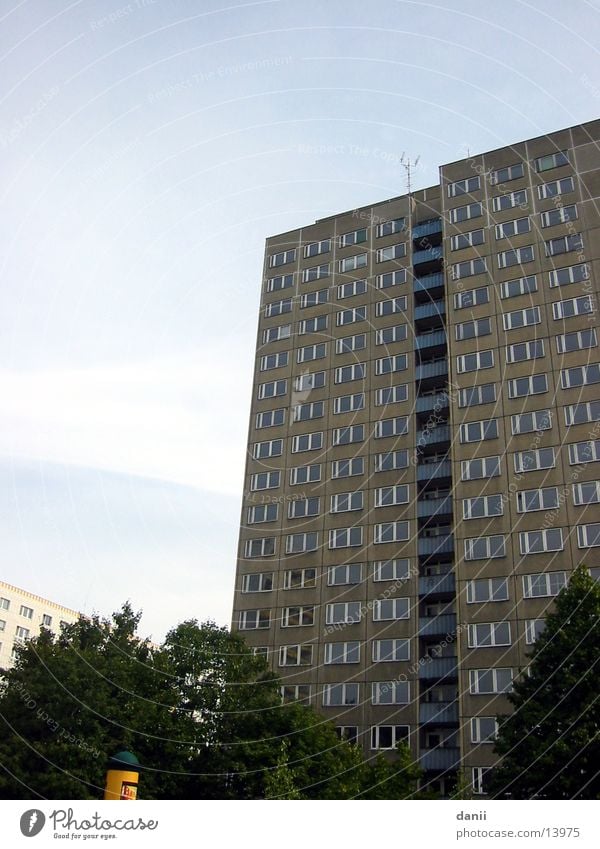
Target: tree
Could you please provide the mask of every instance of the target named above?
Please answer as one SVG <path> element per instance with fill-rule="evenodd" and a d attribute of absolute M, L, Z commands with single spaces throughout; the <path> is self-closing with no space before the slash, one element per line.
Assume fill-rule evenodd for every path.
<path fill-rule="evenodd" d="M 363 767 L 362 784 L 359 799 L 380 800 L 419 798 L 418 789 L 420 780 L 423 774 L 419 766 L 414 763 L 409 747 L 404 741 L 400 741 L 396 747 L 397 757 L 393 760 L 389 760 L 380 753 Z"/>
<path fill-rule="evenodd" d="M 600 695 L 598 685 L 600 665 L 600 586 L 594 582 L 584 566 L 580 566 L 572 573 L 569 585 L 558 594 L 554 610 L 546 616 L 544 630 L 534 644 L 528 674 L 523 674 L 508 697 L 514 709 L 512 715 L 498 717 L 499 730 L 495 751 L 504 758 L 499 767 L 493 771 L 490 791 L 493 796 L 507 798 L 600 799 Z"/>

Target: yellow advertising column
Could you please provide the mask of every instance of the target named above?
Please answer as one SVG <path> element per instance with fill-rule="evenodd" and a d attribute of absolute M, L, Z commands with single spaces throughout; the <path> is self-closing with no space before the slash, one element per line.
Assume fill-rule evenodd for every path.
<path fill-rule="evenodd" d="M 133 753 L 126 751 L 121 751 L 110 758 L 108 762 L 104 795 L 104 800 L 137 800 L 137 795 L 140 767 L 139 761 Z"/>

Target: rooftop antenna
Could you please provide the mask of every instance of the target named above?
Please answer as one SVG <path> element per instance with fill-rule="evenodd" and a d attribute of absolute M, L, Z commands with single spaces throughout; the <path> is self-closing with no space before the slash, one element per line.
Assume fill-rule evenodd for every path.
<path fill-rule="evenodd" d="M 400 163 L 404 168 L 406 172 L 406 179 L 407 193 L 410 198 L 411 194 L 411 179 L 412 169 L 416 167 L 420 160 L 420 154 L 413 163 L 409 157 L 405 159 L 405 153 L 403 153 L 400 159 Z"/>

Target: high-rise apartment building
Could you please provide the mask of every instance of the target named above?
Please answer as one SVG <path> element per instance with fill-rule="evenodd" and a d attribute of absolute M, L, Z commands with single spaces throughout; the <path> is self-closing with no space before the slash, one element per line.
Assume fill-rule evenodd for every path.
<path fill-rule="evenodd" d="M 282 677 L 282 698 L 309 702 L 334 722 L 342 735 L 360 741 L 368 752 L 389 749 L 405 738 L 432 782 L 444 792 L 460 764 L 472 780 L 474 792 L 484 794 L 493 756 L 496 715 L 510 710 L 505 694 L 528 663 L 527 657 L 552 600 L 581 561 L 600 574 L 600 356 L 597 301 L 600 275 L 600 120 L 441 166 L 439 185 L 335 216 L 267 239 L 248 449 L 233 624 Z"/>

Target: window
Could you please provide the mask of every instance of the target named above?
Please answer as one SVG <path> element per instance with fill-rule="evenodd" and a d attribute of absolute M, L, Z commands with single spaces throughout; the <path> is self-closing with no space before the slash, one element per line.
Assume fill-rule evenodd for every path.
<path fill-rule="evenodd" d="M 468 520 L 473 519 L 499 516 L 503 515 L 503 501 L 501 493 L 492 495 L 463 499 L 462 503 L 463 511 L 463 519 Z"/>
<path fill-rule="evenodd" d="M 472 789 L 474 795 L 484 795 L 489 792 L 493 769 L 488 767 L 472 767 Z"/>
<path fill-rule="evenodd" d="M 527 194 L 526 189 L 514 192 L 505 194 L 493 198 L 493 211 L 498 212 L 517 207 L 526 208 L 527 204 Z M 497 238 L 502 238 L 505 236 L 500 236 L 496 235 Z M 498 234 L 498 227 L 496 230 L 496 234 Z M 517 232 L 526 232 L 520 230 Z M 503 235 L 511 235 L 506 233 Z"/>
<path fill-rule="evenodd" d="M 591 402 L 583 403 L 572 405 L 565 407 L 565 422 L 567 426 L 583 423 L 587 423 L 595 421 L 600 421 L 600 401 L 593 401 Z"/>
<path fill-rule="evenodd" d="M 465 560 L 487 560 L 493 558 L 504 557 L 506 553 L 505 548 L 505 537 L 502 535 L 493 535 L 467 539 L 464 540 Z"/>
<path fill-rule="evenodd" d="M 316 586 L 316 568 L 305 568 L 303 569 L 292 569 L 284 572 L 283 585 L 284 590 L 302 589 L 313 588 Z"/>
<path fill-rule="evenodd" d="M 395 271 L 383 273 L 376 276 L 376 288 L 381 289 L 385 289 L 406 283 L 407 275 L 406 269 L 400 269 Z"/>
<path fill-rule="evenodd" d="M 371 703 L 375 705 L 410 704 L 410 687 L 409 682 L 388 681 L 382 682 L 372 682 Z"/>
<path fill-rule="evenodd" d="M 518 414 L 511 416 L 511 431 L 513 435 L 549 430 L 552 428 L 552 412 L 549 410 L 539 410 L 534 412 Z"/>
<path fill-rule="evenodd" d="M 407 368 L 408 359 L 406 354 L 401 354 L 397 355 L 380 358 L 375 361 L 375 373 L 377 376 L 406 370 Z"/>
<path fill-rule="evenodd" d="M 380 420 L 375 423 L 374 436 L 376 438 L 383 438 L 408 434 L 409 428 L 409 422 L 408 417 L 404 416 L 402 417 L 398 417 Z"/>
<path fill-rule="evenodd" d="M 534 260 L 534 247 L 531 245 L 515 249 L 513 249 L 502 252 L 497 255 L 498 268 L 502 269 L 503 268 L 510 267 L 521 264 L 525 264 Z"/>
<path fill-rule="evenodd" d="M 581 251 L 583 248 L 583 240 L 581 234 L 571 234 L 552 239 L 545 242 L 545 253 L 547 257 L 575 251 Z"/>
<path fill-rule="evenodd" d="M 304 335 L 308 333 L 321 332 L 327 329 L 328 323 L 328 315 L 320 315 L 313 318 L 300 321 L 298 325 L 298 329 L 299 335 Z"/>
<path fill-rule="evenodd" d="M 490 717 L 475 717 L 471 719 L 471 743 L 494 743 L 498 729 L 496 717 L 492 716 Z"/>
<path fill-rule="evenodd" d="M 536 172 L 542 172 L 569 164 L 569 160 L 565 151 L 562 151 L 550 154 L 539 157 L 534 160 L 534 164 Z"/>
<path fill-rule="evenodd" d="M 365 474 L 364 473 L 364 457 L 356 457 L 352 458 L 344 459 L 332 462 L 332 468 L 331 475 L 332 479 L 336 479 Z"/>
<path fill-rule="evenodd" d="M 375 508 L 392 506 L 409 503 L 410 498 L 408 485 L 398 485 L 379 488 L 375 490 Z"/>
<path fill-rule="evenodd" d="M 329 289 L 321 289 L 316 291 L 307 293 L 301 296 L 300 301 L 300 308 L 307 308 L 327 303 L 329 298 Z"/>
<path fill-rule="evenodd" d="M 252 475 L 250 479 L 250 489 L 252 492 L 257 491 L 275 488 L 278 488 L 280 484 L 281 472 L 279 471 L 273 471 L 269 472 L 264 472 Z"/>
<path fill-rule="evenodd" d="M 563 534 L 561 528 L 552 528 L 523 532 L 519 533 L 520 554 L 525 555 L 563 550 L 564 546 L 563 541 Z"/>
<path fill-rule="evenodd" d="M 331 239 L 327 239 L 306 244 L 304 248 L 304 257 L 307 258 L 313 257 L 331 251 Z"/>
<path fill-rule="evenodd" d="M 524 217 L 497 224 L 495 227 L 495 232 L 496 240 L 500 240 L 505 238 L 509 238 L 524 233 L 530 232 L 531 228 L 529 217 Z"/>
<path fill-rule="evenodd" d="M 314 624 L 314 606 L 310 605 L 308 606 L 296 606 L 284 607 L 282 611 L 282 627 L 311 626 Z"/>
<path fill-rule="evenodd" d="M 487 286 L 456 293 L 454 296 L 454 307 L 456 310 L 473 307 L 479 305 L 489 303 L 489 288 Z"/>
<path fill-rule="evenodd" d="M 491 334 L 491 322 L 489 318 L 483 318 L 457 324 L 455 328 L 456 338 L 457 341 L 461 341 Z"/>
<path fill-rule="evenodd" d="M 449 218 L 451 223 L 456 224 L 468 220 L 482 216 L 482 204 L 478 202 L 454 208 L 450 212 Z"/>
<path fill-rule="evenodd" d="M 474 176 L 465 179 L 449 183 L 448 186 L 448 197 L 455 197 L 471 193 L 480 189 L 480 176 Z"/>
<path fill-rule="evenodd" d="M 281 456 L 283 449 L 283 440 L 281 439 L 267 441 L 254 443 L 253 450 L 253 459 L 262 459 Z"/>
<path fill-rule="evenodd" d="M 345 258 L 339 261 L 339 271 L 342 273 L 347 273 L 367 266 L 367 254 L 363 253 Z"/>
<path fill-rule="evenodd" d="M 290 554 L 303 553 L 318 550 L 318 539 L 319 535 L 315 532 L 305 533 L 290 534 L 286 536 L 286 554 Z"/>
<path fill-rule="evenodd" d="M 378 238 L 406 231 L 406 219 L 402 217 L 381 223 L 377 226 L 376 235 Z"/>
<path fill-rule="evenodd" d="M 292 298 L 271 302 L 265 306 L 265 317 L 272 317 L 285 314 L 292 311 Z"/>
<path fill-rule="evenodd" d="M 511 639 L 510 624 L 507 622 L 498 622 L 494 623 L 482 623 L 468 626 L 468 644 L 470 648 L 479 648 L 511 645 Z"/>
<path fill-rule="evenodd" d="M 319 515 L 320 507 L 320 497 L 309 497 L 307 498 L 300 498 L 291 500 L 288 504 L 288 518 L 292 519 L 299 518 L 306 518 Z"/>
<path fill-rule="evenodd" d="M 312 432 L 314 433 L 303 434 L 292 437 L 292 453 L 301 453 L 307 451 L 320 450 L 323 446 L 323 432 Z"/>
<path fill-rule="evenodd" d="M 321 480 L 321 464 L 313 464 L 296 467 L 290 469 L 290 485 L 295 485 L 307 483 L 318 482 Z"/>
<path fill-rule="evenodd" d="M 364 393 L 360 393 L 352 395 L 341 396 L 334 399 L 334 414 L 338 414 L 358 411 L 364 409 L 365 403 L 365 397 Z"/>
<path fill-rule="evenodd" d="M 48 614 L 43 614 L 42 617 L 42 626 L 50 628 L 52 625 L 52 618 L 53 617 Z"/>
<path fill-rule="evenodd" d="M 336 321 L 337 326 L 341 326 L 365 320 L 367 312 L 366 304 L 361 306 L 340 311 L 337 312 Z"/>
<path fill-rule="evenodd" d="M 325 386 L 326 380 L 326 371 L 312 372 L 306 371 L 294 378 L 294 391 L 299 393 L 306 392 Z"/>
<path fill-rule="evenodd" d="M 379 263 L 401 258 L 406 256 L 406 243 L 397 243 L 397 244 L 378 249 L 376 253 L 376 261 Z"/>
<path fill-rule="evenodd" d="M 545 355 L 543 338 L 531 341 L 509 345 L 505 348 L 506 354 L 506 360 L 507 364 L 526 361 L 544 357 Z"/>
<path fill-rule="evenodd" d="M 546 374 L 536 374 L 528 377 L 512 379 L 508 381 L 508 398 L 513 399 L 523 397 L 530 395 L 541 394 L 548 391 L 548 382 Z"/>
<path fill-rule="evenodd" d="M 259 384 L 258 391 L 258 399 L 263 400 L 269 398 L 278 397 L 287 394 L 287 382 L 286 378 L 281 380 L 273 381 L 261 384 Z"/>
<path fill-rule="evenodd" d="M 351 602 L 326 604 L 326 624 L 354 624 L 361 621 L 361 603 L 357 601 Z"/>
<path fill-rule="evenodd" d="M 298 349 L 297 352 L 297 362 L 301 363 L 314 360 L 321 359 L 327 356 L 327 343 L 318 343 L 318 344 L 306 346 Z"/>
<path fill-rule="evenodd" d="M 549 272 L 549 282 L 550 288 L 558 287 L 575 283 L 583 282 L 589 279 L 589 267 L 586 263 L 581 263 L 576 265 L 560 268 Z"/>
<path fill-rule="evenodd" d="M 293 274 L 286 274 L 288 275 L 278 276 L 267 280 L 266 289 L 267 293 L 279 291 L 287 288 L 291 288 L 293 285 Z"/>
<path fill-rule="evenodd" d="M 248 508 L 247 513 L 247 524 L 255 524 L 274 521 L 278 518 L 278 503 L 271 503 L 269 504 L 262 504 L 254 506 Z"/>
<path fill-rule="evenodd" d="M 367 291 L 367 280 L 356 280 L 351 282 L 339 285 L 338 288 L 338 298 L 339 300 L 363 294 Z M 338 322 L 339 324 L 343 322 Z"/>
<path fill-rule="evenodd" d="M 524 598 L 531 598 L 555 596 L 567 585 L 567 581 L 566 572 L 563 571 L 524 575 L 522 579 L 523 581 L 523 594 Z"/>
<path fill-rule="evenodd" d="M 594 312 L 594 305 L 592 296 L 588 295 L 572 299 L 552 303 L 554 321 L 555 320 L 563 319 L 585 314 L 590 314 Z"/>
<path fill-rule="evenodd" d="M 376 330 L 375 335 L 376 345 L 388 344 L 392 344 L 397 342 L 406 341 L 407 337 L 407 324 L 401 324 L 390 327 Z"/>
<path fill-rule="evenodd" d="M 344 383 L 364 379 L 365 375 L 365 363 L 354 363 L 350 365 L 336 368 L 334 374 L 334 382 L 337 384 Z"/>
<path fill-rule="evenodd" d="M 333 566 L 328 568 L 328 586 L 339 586 L 360 584 L 362 580 L 362 563 L 348 564 Z"/>
<path fill-rule="evenodd" d="M 500 283 L 500 295 L 501 299 L 506 299 L 536 292 L 538 288 L 537 283 L 537 279 L 535 275 L 529 275 Z"/>
<path fill-rule="evenodd" d="M 323 705 L 328 706 L 359 705 L 359 685 L 356 683 L 346 683 L 344 684 L 328 684 L 324 686 L 323 693 Z"/>
<path fill-rule="evenodd" d="M 472 353 L 458 356 L 456 359 L 458 373 L 465 373 L 477 370 L 485 369 L 493 367 L 494 363 L 494 352 L 491 348 L 487 350 L 479 351 Z"/>
<path fill-rule="evenodd" d="M 287 324 L 285 325 L 281 325 L 267 329 L 263 333 L 262 339 L 264 344 L 289 338 L 291 335 L 291 324 Z"/>
<path fill-rule="evenodd" d="M 483 479 L 500 476 L 500 456 L 492 456 L 482 458 L 461 461 L 461 477 L 462 481 Z"/>
<path fill-rule="evenodd" d="M 242 578 L 242 593 L 263 592 L 267 592 L 273 590 L 273 572 L 266 572 L 264 573 L 257 573 L 245 575 Z"/>
<path fill-rule="evenodd" d="M 329 548 L 332 549 L 361 546 L 362 544 L 363 530 L 361 526 L 355 527 L 329 530 Z"/>
<path fill-rule="evenodd" d="M 312 664 L 313 646 L 309 644 L 298 644 L 294 645 L 284 645 L 279 648 L 279 667 L 294 666 L 309 666 Z"/>
<path fill-rule="evenodd" d="M 354 336 L 343 337 L 336 340 L 336 354 L 341 354 L 361 350 L 366 348 L 366 342 L 367 338 L 365 334 L 352 335 Z"/>
<path fill-rule="evenodd" d="M 296 248 L 274 254 L 269 257 L 269 267 L 276 267 L 296 261 Z"/>
<path fill-rule="evenodd" d="M 568 445 L 569 457 L 569 461 L 570 465 L 576 465 L 600 461 L 600 439 L 575 443 Z"/>
<path fill-rule="evenodd" d="M 467 603 L 480 603 L 505 601 L 509 599 L 508 586 L 508 578 L 494 578 L 474 579 L 467 582 Z"/>
<path fill-rule="evenodd" d="M 592 363 L 588 365 L 579 366 L 561 370 L 561 385 L 563 389 L 591 385 L 600 382 L 600 363 Z"/>
<path fill-rule="evenodd" d="M 0 632 L 5 631 L 6 625 L 6 621 L 0 619 Z M 1 648 L 1 644 L 0 642 L 0 646 Z"/>
<path fill-rule="evenodd" d="M 339 246 L 342 248 L 366 242 L 367 240 L 367 228 L 362 228 L 357 230 L 344 234 L 339 237 Z"/>
<path fill-rule="evenodd" d="M 482 229 L 472 231 L 458 234 L 451 237 L 450 242 L 451 250 L 453 251 L 480 245 L 484 243 L 484 230 Z"/>
<path fill-rule="evenodd" d="M 352 744 L 357 744 L 358 740 L 358 726 L 336 726 L 335 729 L 339 739 L 344 740 Z"/>
<path fill-rule="evenodd" d="M 374 459 L 375 465 L 375 472 L 380 472 L 404 469 L 408 467 L 408 451 L 405 449 L 396 451 L 377 454 Z"/>
<path fill-rule="evenodd" d="M 478 274 L 485 273 L 487 269 L 485 258 L 479 258 L 475 259 L 450 265 L 452 280 L 463 279 L 467 277 L 474 276 Z"/>
<path fill-rule="evenodd" d="M 321 401 L 302 404 L 298 404 L 293 407 L 293 421 L 296 422 L 306 421 L 318 418 L 323 417 L 324 413 L 324 402 Z"/>
<path fill-rule="evenodd" d="M 479 421 L 460 424 L 459 435 L 461 444 L 498 438 L 498 424 L 496 419 L 488 419 Z"/>
<path fill-rule="evenodd" d="M 371 727 L 371 750 L 394 750 L 399 742 L 408 740 L 410 727 L 406 725 L 380 725 Z"/>
<path fill-rule="evenodd" d="M 347 512 L 357 510 L 361 510 L 363 507 L 363 492 L 361 491 L 354 492 L 340 493 L 331 496 L 330 507 L 330 512 L 332 513 Z"/>
<path fill-rule="evenodd" d="M 600 481 L 596 480 L 573 484 L 573 501 L 576 506 L 580 506 L 592 504 L 600 503 Z"/>
<path fill-rule="evenodd" d="M 520 162 L 490 172 L 489 178 L 492 185 L 508 182 L 520 178 L 524 176 L 524 164 Z"/>
<path fill-rule="evenodd" d="M 247 540 L 245 544 L 245 556 L 246 558 L 270 556 L 275 554 L 275 538 L 272 537 Z"/>
<path fill-rule="evenodd" d="M 311 282 L 325 278 L 330 275 L 331 268 L 329 263 L 325 263 L 302 270 L 302 283 Z"/>
<path fill-rule="evenodd" d="M 540 200 L 565 194 L 574 191 L 574 184 L 573 177 L 567 177 L 562 179 L 543 184 L 537 187 L 538 197 Z"/>
<path fill-rule="evenodd" d="M 262 412 L 256 415 L 255 423 L 256 429 L 260 429 L 270 427 L 282 425 L 285 420 L 285 408 L 280 408 L 274 410 Z"/>
<path fill-rule="evenodd" d="M 552 210 L 541 213 L 541 222 L 542 228 L 553 226 L 575 220 L 578 218 L 578 214 L 576 204 L 565 206 L 560 206 Z"/>
<path fill-rule="evenodd" d="M 408 540 L 410 537 L 408 521 L 398 521 L 396 522 L 381 523 L 374 526 L 374 544 L 381 544 L 404 541 Z"/>
<path fill-rule="evenodd" d="M 270 621 L 271 613 L 270 609 L 257 609 L 253 610 L 248 610 L 240 612 L 239 617 L 239 630 L 247 630 L 264 629 L 270 627 Z"/>
<path fill-rule="evenodd" d="M 334 446 L 350 444 L 363 441 L 364 439 L 364 425 L 360 424 L 341 428 L 337 428 L 332 431 L 332 445 Z"/>
<path fill-rule="evenodd" d="M 385 406 L 406 401 L 408 398 L 408 384 L 402 384 L 376 390 L 375 395 L 375 406 Z"/>
<path fill-rule="evenodd" d="M 514 454 L 514 468 L 516 473 L 545 469 L 554 468 L 555 464 L 555 452 L 553 447 L 550 448 L 534 449 L 518 452 Z"/>
<path fill-rule="evenodd" d="M 410 643 L 409 639 L 381 639 L 372 641 L 372 658 L 373 662 L 393 662 L 408 661 L 410 658 Z"/>
<path fill-rule="evenodd" d="M 510 330 L 532 325 L 539 324 L 541 321 L 540 309 L 538 306 L 514 311 L 503 314 L 503 325 L 505 330 Z"/>
<path fill-rule="evenodd" d="M 16 626 L 16 639 L 20 641 L 23 640 L 28 639 L 30 635 L 30 630 L 26 628 L 21 626 Z"/>
<path fill-rule="evenodd" d="M 525 620 L 525 628 L 526 644 L 530 645 L 535 643 L 545 628 L 545 620 L 543 619 Z"/>
<path fill-rule="evenodd" d="M 21 605 L 19 611 L 20 615 L 26 618 L 31 620 L 33 617 L 33 609 L 27 606 L 23 605 Z"/>
<path fill-rule="evenodd" d="M 392 599 L 376 599 L 373 603 L 373 622 L 400 620 L 410 618 L 410 600 L 407 598 L 394 598 Z"/>
<path fill-rule="evenodd" d="M 405 312 L 407 308 L 407 296 L 400 296 L 402 297 L 390 298 L 376 303 L 376 317 L 382 317 L 399 313 Z"/>
<path fill-rule="evenodd" d="M 409 558 L 395 559 L 374 561 L 373 566 L 373 580 L 376 582 L 389 581 L 401 581 L 408 580 L 411 574 Z"/>
<path fill-rule="evenodd" d="M 325 643 L 324 661 L 326 665 L 337 664 L 351 664 L 360 662 L 360 641 L 350 641 L 346 642 Z"/>
<path fill-rule="evenodd" d="M 0 609 L 5 610 L 9 610 L 10 608 L 10 600 L 6 598 L 2 597 L 0 597 Z"/>
<path fill-rule="evenodd" d="M 581 548 L 595 547 L 600 546 L 600 524 L 596 523 L 580 525 L 577 528 L 578 547 Z"/>
<path fill-rule="evenodd" d="M 597 336 L 595 328 L 591 328 L 585 330 L 577 331 L 557 336 L 556 341 L 557 352 L 560 354 L 569 352 L 597 347 Z"/>
<path fill-rule="evenodd" d="M 493 694 L 506 693 L 512 691 L 512 685 L 513 671 L 509 668 L 495 668 L 493 669 L 473 669 L 469 671 L 470 679 L 470 686 L 469 690 L 471 694 Z"/>

